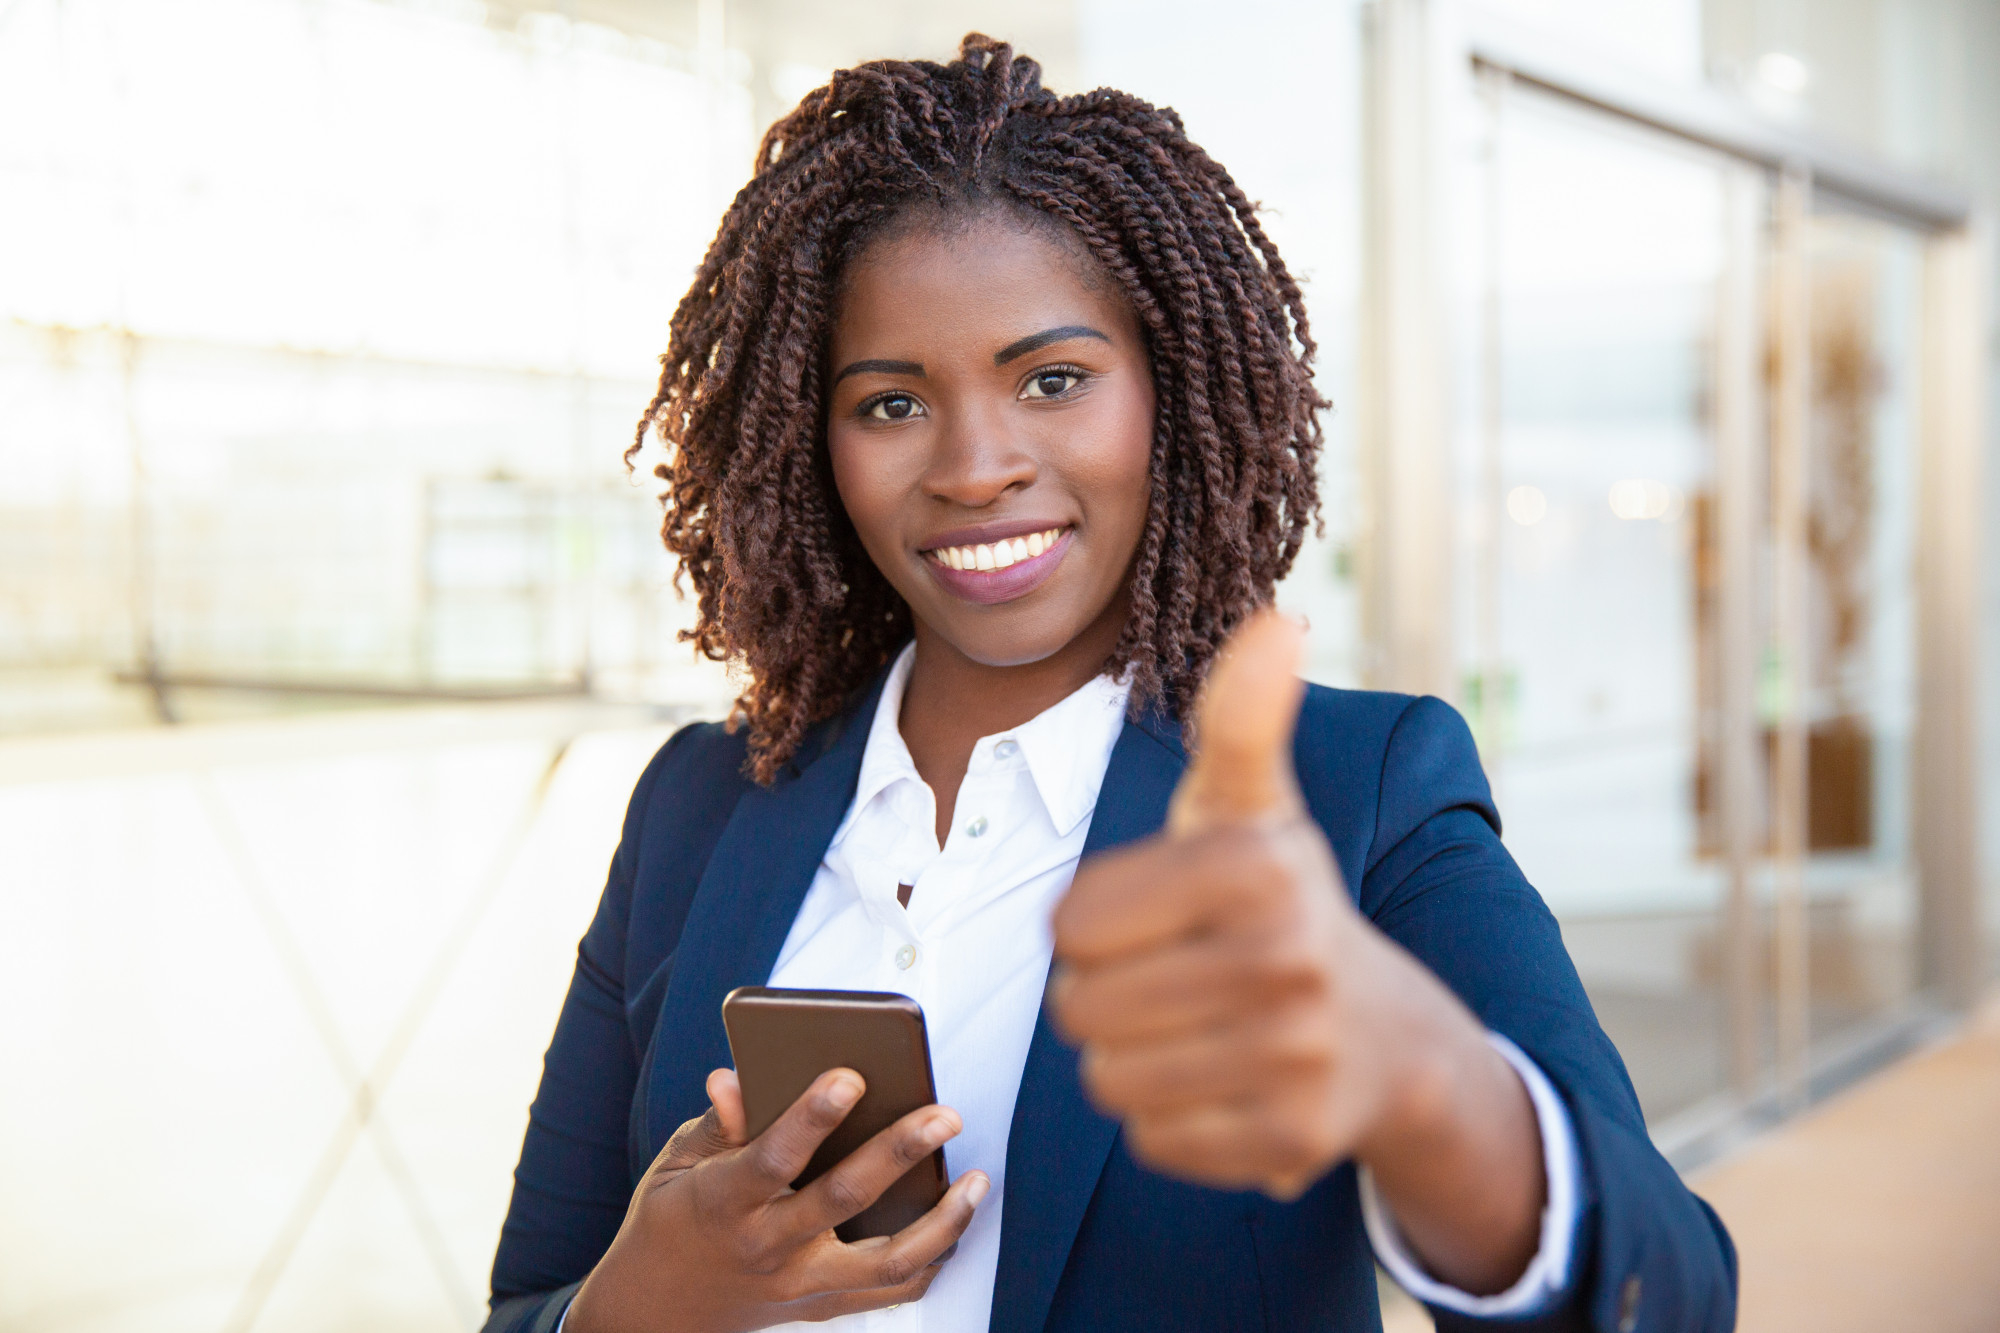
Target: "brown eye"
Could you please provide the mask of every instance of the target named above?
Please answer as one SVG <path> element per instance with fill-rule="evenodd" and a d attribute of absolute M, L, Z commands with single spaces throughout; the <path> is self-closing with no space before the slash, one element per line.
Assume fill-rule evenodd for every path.
<path fill-rule="evenodd" d="M 1071 389 L 1082 378 L 1079 373 L 1066 369 L 1055 368 L 1040 371 L 1030 377 L 1022 396 L 1032 398 L 1051 398 L 1060 396 Z"/>
<path fill-rule="evenodd" d="M 905 394 L 891 394 L 875 400 L 866 407 L 865 414 L 876 419 L 897 421 L 907 419 L 918 414 L 918 404 L 914 398 Z"/>

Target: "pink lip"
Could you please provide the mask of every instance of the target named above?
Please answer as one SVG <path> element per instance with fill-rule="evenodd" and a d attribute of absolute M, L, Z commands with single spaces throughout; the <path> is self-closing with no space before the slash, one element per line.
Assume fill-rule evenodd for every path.
<path fill-rule="evenodd" d="M 948 591 L 968 601 L 989 605 L 1015 600 L 1034 590 L 1051 576 L 1067 551 L 1075 530 L 1071 527 L 1041 554 L 1002 569 L 987 571 L 953 569 L 926 552 L 922 559 L 927 569 Z"/>

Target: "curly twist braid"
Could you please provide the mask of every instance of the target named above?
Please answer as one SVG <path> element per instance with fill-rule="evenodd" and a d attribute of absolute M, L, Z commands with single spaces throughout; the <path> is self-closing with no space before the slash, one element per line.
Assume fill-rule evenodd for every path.
<path fill-rule="evenodd" d="M 1067 232 L 1122 289 L 1147 337 L 1157 400 L 1148 517 L 1134 565 L 1130 618 L 1106 669 L 1131 672 L 1134 708 L 1162 702 L 1184 723 L 1206 669 L 1232 626 L 1271 597 L 1317 514 L 1316 463 L 1322 436 L 1310 367 L 1315 351 L 1300 291 L 1240 188 L 1185 132 L 1178 114 L 1109 88 L 1063 98 L 1042 89 L 1038 63 L 975 33 L 952 63 L 881 61 L 838 72 L 770 130 L 673 320 L 658 390 L 642 417 L 627 463 L 656 428 L 666 445 L 663 541 L 698 594 L 698 623 L 684 634 L 708 658 L 741 662 L 752 683 L 736 704 L 748 726 L 751 775 L 771 783 L 814 723 L 837 713 L 912 633 L 909 608 L 867 557 L 835 494 L 824 439 L 824 358 L 843 274 L 852 258 L 900 216 L 1000 207 Z"/>

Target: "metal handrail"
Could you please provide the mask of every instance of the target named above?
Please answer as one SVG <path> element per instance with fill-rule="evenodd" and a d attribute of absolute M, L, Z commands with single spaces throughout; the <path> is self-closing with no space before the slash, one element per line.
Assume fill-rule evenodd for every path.
<path fill-rule="evenodd" d="M 1973 215 L 1973 202 L 1964 191 L 1829 141 L 1816 134 L 1773 123 L 1742 102 L 1707 87 L 1678 85 L 1594 58 L 1585 59 L 1561 50 L 1546 33 L 1532 33 L 1505 19 L 1468 6 L 1463 15 L 1467 45 L 1473 65 L 1504 71 L 1516 82 L 1756 164 L 1773 172 L 1802 171 L 1810 177 L 1817 198 L 1830 196 L 1851 207 L 1925 230 L 1944 231 L 1964 226 Z"/>

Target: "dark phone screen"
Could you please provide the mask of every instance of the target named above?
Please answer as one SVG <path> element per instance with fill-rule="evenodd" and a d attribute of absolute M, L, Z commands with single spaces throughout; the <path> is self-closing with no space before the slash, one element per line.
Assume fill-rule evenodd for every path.
<path fill-rule="evenodd" d="M 862 1098 L 822 1144 L 793 1186 L 801 1189 L 902 1116 L 937 1101 L 921 1007 L 906 995 L 872 992 L 741 987 L 724 998 L 722 1014 L 743 1095 L 749 1134 L 754 1138 L 774 1123 L 823 1072 L 840 1066 L 856 1070 L 867 1085 Z M 947 1186 L 944 1152 L 940 1148 L 905 1174 L 870 1207 L 835 1229 L 844 1241 L 891 1234 L 912 1223 L 935 1205 Z"/>

